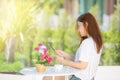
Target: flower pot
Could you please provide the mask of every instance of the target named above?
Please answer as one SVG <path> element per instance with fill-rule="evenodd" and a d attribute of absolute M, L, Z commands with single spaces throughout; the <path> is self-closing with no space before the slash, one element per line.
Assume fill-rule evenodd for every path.
<path fill-rule="evenodd" d="M 46 70 L 46 66 L 42 64 L 36 64 L 36 70 L 39 72 L 45 72 Z"/>

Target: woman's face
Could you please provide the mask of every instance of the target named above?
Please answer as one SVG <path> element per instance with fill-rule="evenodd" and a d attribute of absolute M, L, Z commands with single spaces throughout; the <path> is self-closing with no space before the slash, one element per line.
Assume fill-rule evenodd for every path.
<path fill-rule="evenodd" d="M 80 21 L 77 22 L 78 26 L 78 30 L 80 33 L 80 34 L 82 37 L 87 36 L 87 32 L 83 23 L 84 22 L 78 22 Z"/>

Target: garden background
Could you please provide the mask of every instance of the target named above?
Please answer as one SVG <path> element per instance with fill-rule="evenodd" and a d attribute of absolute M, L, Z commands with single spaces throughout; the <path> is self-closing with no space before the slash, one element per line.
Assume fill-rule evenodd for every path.
<path fill-rule="evenodd" d="M 76 18 L 83 13 L 88 12 L 92 13 L 95 17 L 96 18 L 102 33 L 102 36 L 104 41 L 104 45 L 100 63 L 101 66 L 116 66 L 120 65 L 120 13 L 120 0 L 88 0 L 91 1 L 90 3 L 86 0 L 0 0 L 0 72 L 11 72 L 15 71 L 16 72 L 26 67 L 34 66 L 33 59 L 34 53 L 35 53 L 34 49 L 36 45 L 40 42 L 45 44 L 49 50 L 49 54 L 54 57 L 54 54 L 52 50 L 48 46 L 48 42 L 52 43 L 54 48 L 56 49 L 60 49 L 72 54 L 75 54 L 77 49 L 79 45 L 79 38 L 76 34 L 75 29 Z M 53 65 L 56 63 L 55 58 L 54 61 L 49 65 Z"/>

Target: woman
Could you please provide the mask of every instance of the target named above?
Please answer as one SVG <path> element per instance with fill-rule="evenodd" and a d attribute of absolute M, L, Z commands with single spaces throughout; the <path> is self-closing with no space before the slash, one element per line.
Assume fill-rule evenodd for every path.
<path fill-rule="evenodd" d="M 97 23 L 93 15 L 89 13 L 86 13 L 78 17 L 77 21 L 76 30 L 81 39 L 80 41 L 80 45 L 75 55 L 75 56 L 65 52 L 61 50 L 56 50 L 55 52 L 57 61 L 62 64 L 68 66 L 70 66 L 79 70 L 78 73 L 78 74 L 73 75 L 71 79 L 69 80 L 91 80 L 94 76 L 96 72 L 96 70 L 98 66 L 101 54 L 101 50 L 102 50 L 103 43 L 100 31 Z"/>

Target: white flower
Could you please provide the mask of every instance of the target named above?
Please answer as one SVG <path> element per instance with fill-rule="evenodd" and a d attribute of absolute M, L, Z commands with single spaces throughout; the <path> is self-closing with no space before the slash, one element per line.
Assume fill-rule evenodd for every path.
<path fill-rule="evenodd" d="M 39 52 L 39 53 L 44 54 L 44 50 L 40 49 Z"/>
<path fill-rule="evenodd" d="M 42 50 L 42 48 L 46 48 L 46 46 L 42 45 L 41 48 Z"/>

